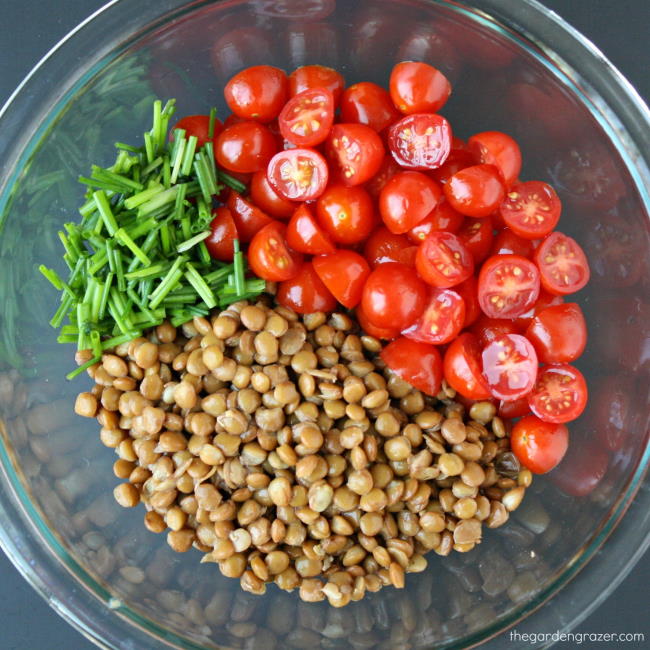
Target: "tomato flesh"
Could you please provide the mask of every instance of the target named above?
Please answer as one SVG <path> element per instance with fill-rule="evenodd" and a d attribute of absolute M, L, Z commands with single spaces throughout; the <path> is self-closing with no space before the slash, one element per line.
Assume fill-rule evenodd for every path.
<path fill-rule="evenodd" d="M 300 314 L 307 314 L 317 312 L 329 312 L 334 311 L 337 305 L 337 301 L 318 276 L 311 263 L 307 262 L 301 266 L 297 272 L 296 276 L 279 284 L 276 299 L 282 305 Z"/>
<path fill-rule="evenodd" d="M 440 392 L 442 377 L 442 361 L 439 351 L 431 345 L 414 341 L 401 337 L 390 343 L 380 353 L 381 358 L 392 371 L 402 379 L 428 395 L 435 396 Z"/>
<path fill-rule="evenodd" d="M 328 255 L 315 257 L 312 262 L 316 272 L 325 285 L 340 303 L 349 308 L 353 308 L 361 301 L 364 285 L 370 273 L 370 268 L 364 258 L 354 251 L 342 249 Z"/>
<path fill-rule="evenodd" d="M 545 422 L 556 423 L 565 423 L 576 419 L 584 410 L 587 400 L 587 388 L 585 379 L 578 369 L 567 364 L 543 367 L 540 371 L 533 390 L 528 397 L 528 402 L 532 412 Z"/>
<path fill-rule="evenodd" d="M 468 143 L 470 150 L 479 162 L 496 166 L 500 172 L 507 188 L 518 179 L 522 164 L 521 150 L 515 140 L 510 136 L 504 133 L 496 131 L 487 131 L 473 135 L 469 138 Z"/>
<path fill-rule="evenodd" d="M 559 232 L 555 231 L 545 238 L 536 250 L 534 258 L 539 268 L 542 284 L 549 293 L 560 295 L 565 295 L 576 292 L 586 285 L 590 276 L 589 266 L 585 255 L 582 249 L 575 240 Z"/>
<path fill-rule="evenodd" d="M 464 168 L 450 177 L 444 187 L 445 196 L 454 209 L 467 216 L 478 218 L 486 217 L 496 210 L 503 199 L 505 194 L 505 188 L 498 169 L 495 165 L 481 164 Z"/>
<path fill-rule="evenodd" d="M 253 203 L 249 201 L 233 190 L 231 190 L 228 197 L 227 206 L 230 210 L 236 226 L 240 242 L 247 243 L 251 241 L 254 236 L 259 230 L 273 220 L 261 210 Z"/>
<path fill-rule="evenodd" d="M 561 211 L 561 201 L 551 186 L 541 181 L 528 181 L 520 183 L 516 183 L 509 189 L 505 198 L 499 207 L 500 215 L 507 226 L 515 233 L 524 239 L 540 239 L 550 233 L 556 226 L 559 220 Z"/>
<path fill-rule="evenodd" d="M 333 124 L 334 116 L 334 99 L 332 94 L 329 90 L 322 88 L 315 88 L 301 92 L 290 99 L 279 114 L 279 126 L 280 132 L 285 139 L 299 147 L 313 147 L 325 141 Z"/>
<path fill-rule="evenodd" d="M 433 286 L 441 288 L 449 288 L 462 282 L 472 275 L 474 268 L 474 264 L 471 254 L 461 240 L 454 234 L 442 231 L 435 231 L 428 235 L 419 247 L 416 257 L 416 267 L 420 275 L 425 281 Z"/>
<path fill-rule="evenodd" d="M 335 247 L 328 235 L 326 234 L 317 222 L 310 208 L 307 204 L 301 204 L 294 213 L 287 227 L 286 240 L 289 246 L 296 251 L 313 255 L 319 255 L 330 254 L 335 251 Z"/>
<path fill-rule="evenodd" d="M 418 320 L 402 332 L 403 335 L 412 340 L 438 345 L 449 343 L 458 336 L 464 324 L 465 318 L 465 306 L 462 297 L 453 290 L 432 288 L 429 293 L 428 303 Z"/>
<path fill-rule="evenodd" d="M 280 196 L 292 201 L 308 201 L 317 199 L 324 191 L 328 181 L 328 166 L 322 155 L 313 149 L 292 149 L 277 153 L 269 162 L 267 170 L 267 177 L 270 184 Z"/>
<path fill-rule="evenodd" d="M 533 389 L 537 375 L 538 361 L 535 350 L 530 342 L 524 336 L 517 334 L 502 334 L 491 341 L 483 350 L 481 354 L 483 369 L 483 373 L 490 391 L 494 397 L 504 400 L 515 400 L 526 395 Z"/>
<path fill-rule="evenodd" d="M 232 262 L 234 254 L 234 241 L 238 236 L 238 232 L 231 211 L 226 207 L 219 207 L 213 213 L 214 217 L 210 225 L 211 234 L 205 241 L 209 253 L 212 258 L 227 262 Z"/>
<path fill-rule="evenodd" d="M 355 186 L 364 183 L 372 178 L 379 170 L 383 162 L 385 151 L 382 141 L 374 130 L 364 124 L 337 124 L 331 129 L 327 144 L 327 151 L 329 159 L 340 172 L 341 179 L 347 186 Z"/>
<path fill-rule="evenodd" d="M 535 347 L 540 363 L 567 363 L 575 360 L 580 357 L 585 348 L 587 337 L 586 323 L 581 309 L 577 303 L 566 303 L 548 307 L 533 317 L 530 324 L 526 330 L 526 336 Z"/>
<path fill-rule="evenodd" d="M 463 333 L 450 343 L 444 357 L 444 377 L 448 384 L 460 394 L 469 399 L 480 400 L 491 398 L 492 396 L 486 381 L 481 372 L 481 350 L 476 336 L 470 333 Z"/>
<path fill-rule="evenodd" d="M 450 152 L 452 135 L 451 126 L 445 118 L 437 114 L 421 113 L 406 116 L 391 126 L 388 133 L 390 150 L 395 160 L 404 168 L 419 170 L 435 169 L 441 166 L 445 161 Z"/>
<path fill-rule="evenodd" d="M 248 263 L 254 274 L 267 281 L 278 282 L 288 280 L 295 276 L 302 263 L 302 255 L 290 249 L 286 244 L 285 239 L 286 226 L 282 223 L 273 221 L 260 230 L 254 237 L 249 246 L 248 253 Z"/>
<path fill-rule="evenodd" d="M 544 422 L 533 415 L 525 416 L 515 424 L 511 433 L 510 440 L 511 448 L 521 463 L 532 472 L 536 474 L 543 474 L 550 471 L 560 463 L 568 448 L 568 429 L 562 424 L 555 424 Z"/>

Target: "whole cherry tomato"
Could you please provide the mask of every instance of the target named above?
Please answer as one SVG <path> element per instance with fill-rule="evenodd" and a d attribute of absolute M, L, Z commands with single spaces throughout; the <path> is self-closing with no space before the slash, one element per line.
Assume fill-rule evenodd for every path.
<path fill-rule="evenodd" d="M 492 395 L 498 399 L 507 400 L 515 400 L 528 394 L 534 387 L 537 375 L 538 361 L 533 345 L 523 336 L 518 334 L 502 334 L 491 341 L 482 351 L 481 355 L 483 367 L 483 374 Z"/>
<path fill-rule="evenodd" d="M 486 217 L 481 219 L 467 218 L 466 217 L 456 233 L 459 238 L 465 245 L 473 257 L 476 267 L 485 260 L 488 255 L 494 239 L 492 221 L 491 217 Z"/>
<path fill-rule="evenodd" d="M 379 85 L 369 82 L 360 82 L 349 87 L 344 91 L 341 100 L 341 121 L 346 122 L 363 124 L 368 126 L 378 133 L 401 117 L 400 114 L 393 104 L 389 93 Z"/>
<path fill-rule="evenodd" d="M 406 116 L 391 126 L 388 133 L 390 151 L 394 158 L 403 168 L 419 170 L 436 169 L 444 163 L 450 151 L 452 135 L 451 127 L 448 121 L 440 115 L 428 113 L 420 113 Z"/>
<path fill-rule="evenodd" d="M 491 248 L 489 252 L 490 256 L 506 254 L 513 254 L 528 258 L 532 258 L 535 249 L 532 241 L 521 237 L 508 228 L 503 228 L 494 238 Z"/>
<path fill-rule="evenodd" d="M 215 148 L 215 156 L 218 164 L 226 170 L 236 172 L 251 173 L 263 170 L 277 150 L 277 143 L 275 138 L 268 128 L 254 121 L 244 121 L 224 129 L 217 138 Z"/>
<path fill-rule="evenodd" d="M 589 266 L 583 250 L 575 240 L 559 232 L 555 231 L 546 237 L 535 251 L 534 259 L 539 268 L 542 286 L 550 293 L 558 295 L 565 295 L 576 292 L 586 285 L 590 276 Z"/>
<path fill-rule="evenodd" d="M 335 242 L 347 245 L 359 243 L 367 238 L 377 223 L 371 198 L 363 188 L 358 186 L 348 187 L 342 184 L 331 184 L 317 201 L 317 216 L 320 224 Z"/>
<path fill-rule="evenodd" d="M 548 307 L 534 316 L 526 331 L 526 336 L 534 346 L 541 363 L 565 363 L 573 361 L 580 357 L 585 348 L 587 337 L 586 323 L 581 309 L 577 303 L 567 303 Z"/>
<path fill-rule="evenodd" d="M 473 324 L 482 313 L 480 307 L 478 300 L 478 284 L 475 276 L 471 275 L 466 281 L 454 286 L 454 291 L 458 293 L 463 299 L 465 306 L 465 318 L 463 330 Z"/>
<path fill-rule="evenodd" d="M 370 273 L 370 269 L 365 259 L 357 253 L 349 250 L 341 249 L 331 254 L 315 257 L 312 262 L 316 272 L 325 285 L 340 303 L 346 307 L 352 308 L 360 304 L 364 285 Z"/>
<path fill-rule="evenodd" d="M 408 236 L 414 243 L 419 244 L 433 231 L 446 231 L 452 233 L 457 233 L 466 218 L 456 211 L 443 199 L 438 204 L 427 216 L 409 231 Z"/>
<path fill-rule="evenodd" d="M 511 433 L 510 441 L 512 450 L 522 464 L 535 474 L 543 474 L 550 471 L 560 463 L 568 448 L 568 429 L 562 424 L 555 424 L 544 422 L 533 415 L 525 416 L 515 424 Z"/>
<path fill-rule="evenodd" d="M 528 396 L 528 402 L 532 412 L 545 422 L 558 423 L 566 423 L 576 419 L 583 412 L 587 402 L 587 385 L 582 373 L 576 368 L 567 364 L 546 366 L 540 369 L 534 388 Z"/>
<path fill-rule="evenodd" d="M 301 204 L 294 213 L 287 227 L 286 238 L 287 242 L 291 248 L 299 252 L 315 255 L 321 255 L 330 254 L 335 252 L 335 247 L 330 238 L 323 230 L 317 222 L 310 208 L 307 204 Z"/>
<path fill-rule="evenodd" d="M 291 279 L 296 275 L 302 263 L 302 255 L 290 249 L 285 242 L 286 225 L 273 221 L 260 230 L 254 237 L 249 246 L 247 257 L 249 265 L 254 274 L 267 281 L 279 282 Z"/>
<path fill-rule="evenodd" d="M 507 134 L 497 131 L 486 131 L 471 136 L 468 141 L 469 148 L 478 162 L 486 164 L 495 165 L 500 171 L 506 187 L 510 187 L 518 178 L 522 164 L 521 151 L 515 140 Z"/>
<path fill-rule="evenodd" d="M 197 137 L 197 149 L 203 146 L 210 141 L 214 141 L 222 130 L 223 126 L 220 120 L 215 118 L 213 132 L 213 138 L 209 138 L 209 127 L 210 117 L 207 115 L 193 115 L 184 117 L 173 126 L 169 137 L 170 141 L 174 141 L 174 134 L 175 130 L 182 129 L 186 131 L 186 138 L 193 136 Z"/>
<path fill-rule="evenodd" d="M 381 191 L 392 177 L 397 173 L 401 171 L 400 167 L 390 155 L 385 155 L 382 163 L 378 171 L 370 180 L 366 182 L 365 187 L 369 194 L 376 200 L 379 196 Z"/>
<path fill-rule="evenodd" d="M 390 340 L 397 339 L 400 335 L 400 330 L 393 328 L 379 328 L 369 321 L 362 308 L 362 306 L 359 302 L 355 310 L 356 316 L 362 331 L 368 335 L 379 339 Z"/>
<path fill-rule="evenodd" d="M 553 231 L 559 221 L 561 210 L 561 203 L 559 198 L 552 187 L 546 183 L 539 181 L 516 182 L 509 190 L 499 208 L 500 215 L 507 226 L 515 233 L 524 239 L 540 239 Z"/>
<path fill-rule="evenodd" d="M 320 279 L 310 262 L 306 262 L 299 269 L 294 277 L 279 284 L 276 296 L 278 303 L 300 314 L 307 314 L 317 312 L 331 312 L 336 309 L 337 301 Z"/>
<path fill-rule="evenodd" d="M 265 169 L 254 174 L 251 180 L 250 189 L 252 202 L 269 215 L 277 219 L 288 220 L 293 214 L 296 208 L 296 204 L 283 197 L 278 194 L 268 181 Z"/>
<path fill-rule="evenodd" d="M 225 86 L 224 93 L 228 106 L 233 113 L 246 120 L 254 120 L 264 123 L 272 121 L 280 112 L 288 97 L 288 82 L 287 75 L 280 69 L 266 65 L 261 65 L 248 68 L 234 75 Z"/>
<path fill-rule="evenodd" d="M 436 113 L 445 104 L 451 92 L 451 85 L 445 76 L 434 67 L 425 63 L 409 61 L 396 64 L 391 73 L 389 85 L 391 98 L 396 107 L 404 114 L 423 113 Z"/>
<path fill-rule="evenodd" d="M 322 88 L 314 88 L 303 91 L 291 98 L 285 105 L 278 118 L 280 132 L 285 139 L 299 147 L 313 147 L 325 141 L 333 124 L 334 116 L 334 96 L 329 90 Z"/>
<path fill-rule="evenodd" d="M 226 207 L 220 207 L 213 211 L 214 216 L 210 225 L 211 234 L 205 241 L 209 253 L 212 258 L 227 262 L 232 262 L 234 254 L 234 240 L 238 238 L 238 232 L 230 210 Z"/>
<path fill-rule="evenodd" d="M 463 333 L 450 343 L 444 357 L 444 376 L 447 383 L 460 394 L 469 399 L 476 400 L 484 400 L 492 397 L 491 393 L 481 370 L 481 350 L 476 336 L 470 333 Z"/>
<path fill-rule="evenodd" d="M 439 183 L 444 184 L 448 182 L 449 178 L 463 169 L 477 164 L 477 161 L 471 152 L 463 148 L 462 149 L 452 148 L 444 163 L 438 168 L 431 171 L 430 174 Z M 454 137 L 453 142 L 457 139 Z"/>
<path fill-rule="evenodd" d="M 463 327 L 465 319 L 465 307 L 463 299 L 456 291 L 449 289 L 443 289 L 431 288 L 429 292 L 428 303 L 419 318 L 409 327 L 402 332 L 403 335 L 412 340 L 438 345 L 449 343 L 457 337 Z"/>
<path fill-rule="evenodd" d="M 232 189 L 228 195 L 227 206 L 231 211 L 241 243 L 247 243 L 251 241 L 254 236 L 259 230 L 272 221 L 270 217 L 261 210 L 253 203 L 244 198 Z"/>
<path fill-rule="evenodd" d="M 267 179 L 275 191 L 283 198 L 294 201 L 309 201 L 314 200 L 321 196 L 327 184 L 329 176 L 327 162 L 317 150 L 302 148 L 282 151 L 274 155 L 269 162 L 267 169 Z"/>
<path fill-rule="evenodd" d="M 470 252 L 460 239 L 454 234 L 442 231 L 434 231 L 421 243 L 416 256 L 416 267 L 420 276 L 428 283 L 439 288 L 449 288 L 462 282 L 472 275 L 474 268 L 474 263 Z"/>
<path fill-rule="evenodd" d="M 496 210 L 505 196 L 505 188 L 498 168 L 493 165 L 481 164 L 464 168 L 449 178 L 444 187 L 444 193 L 451 206 L 459 212 L 468 216 L 478 218 L 486 217 Z"/>
<path fill-rule="evenodd" d="M 551 306 L 563 304 L 564 300 L 561 296 L 557 296 L 549 293 L 542 288 L 540 288 L 539 296 L 536 302 L 530 309 L 520 316 L 515 318 L 515 322 L 521 331 L 525 331 L 532 321 L 533 317 L 540 313 L 544 309 Z"/>
<path fill-rule="evenodd" d="M 364 255 L 371 267 L 374 268 L 380 264 L 388 262 L 399 262 L 410 266 L 414 266 L 416 249 L 405 236 L 392 233 L 384 226 L 380 226 L 371 233 L 364 246 Z"/>
<path fill-rule="evenodd" d="M 334 103 L 338 104 L 345 85 L 345 81 L 342 75 L 337 71 L 330 67 L 319 65 L 305 65 L 294 70 L 289 76 L 289 92 L 292 97 L 306 90 L 317 88 L 324 88 L 330 91 L 333 95 Z"/>
<path fill-rule="evenodd" d="M 372 178 L 379 170 L 383 162 L 385 151 L 382 141 L 374 130 L 367 126 L 360 124 L 337 124 L 331 129 L 327 144 L 327 154 L 330 161 L 340 172 L 341 181 L 349 186 L 355 186 L 364 183 Z"/>
<path fill-rule="evenodd" d="M 518 418 L 530 414 L 530 409 L 527 398 L 526 396 L 515 400 L 506 401 L 500 400 L 498 408 L 498 414 L 501 418 L 510 420 L 511 419 Z"/>
<path fill-rule="evenodd" d="M 485 347 L 495 339 L 503 334 L 518 334 L 520 331 L 513 321 L 508 319 L 499 319 L 491 318 L 481 314 L 471 328 L 471 330 L 477 337 L 481 347 Z"/>
<path fill-rule="evenodd" d="M 435 396 L 440 392 L 442 378 L 442 362 L 440 354 L 436 347 L 431 345 L 414 341 L 401 337 L 390 343 L 380 353 L 381 358 L 392 371 L 402 379 L 428 395 Z"/>

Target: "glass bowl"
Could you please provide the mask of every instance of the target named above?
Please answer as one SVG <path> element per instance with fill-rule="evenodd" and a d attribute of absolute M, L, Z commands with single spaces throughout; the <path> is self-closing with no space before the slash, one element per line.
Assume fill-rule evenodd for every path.
<path fill-rule="evenodd" d="M 61 615 L 99 645 L 112 648 L 359 648 L 502 647 L 513 624 L 519 632 L 568 631 L 606 598 L 649 546 L 650 495 L 643 481 L 648 465 L 650 338 L 649 206 L 650 115 L 632 88 L 589 42 L 533 0 L 354 0 L 258 0 L 123 2 L 111 2 L 72 32 L 24 81 L 0 114 L 0 304 L 0 543 L 21 572 Z M 114 141 L 134 141 L 149 125 L 152 98 L 177 97 L 179 115 L 204 112 L 215 103 L 223 115 L 222 87 L 229 76 L 247 65 L 266 63 L 289 69 L 308 63 L 321 63 L 342 69 L 349 84 L 363 78 L 385 84 L 390 66 L 402 59 L 426 60 L 443 70 L 455 87 L 445 111 L 462 137 L 485 129 L 505 129 L 521 142 L 525 162 L 522 176 L 553 182 L 565 205 L 561 228 L 582 243 L 591 260 L 593 281 L 577 298 L 588 315 L 590 341 L 579 366 L 588 377 L 591 397 L 586 413 L 572 425 L 570 454 L 554 472 L 535 480 L 527 498 L 506 526 L 489 532 L 477 550 L 444 558 L 430 553 L 427 571 L 409 576 L 403 592 L 387 588 L 345 608 L 306 603 L 271 586 L 264 597 L 249 596 L 211 565 L 199 566 L 199 553 L 176 554 L 142 526 L 142 509 L 122 510 L 113 500 L 112 451 L 99 444 L 97 425 L 73 416 L 74 394 L 90 385 L 87 377 L 68 384 L 62 377 L 73 365 L 71 348 L 59 345 L 47 323 L 57 301 L 36 270 L 38 264 L 62 268 L 57 231 L 76 215 L 84 193 L 76 178 L 90 163 L 111 164 Z"/>

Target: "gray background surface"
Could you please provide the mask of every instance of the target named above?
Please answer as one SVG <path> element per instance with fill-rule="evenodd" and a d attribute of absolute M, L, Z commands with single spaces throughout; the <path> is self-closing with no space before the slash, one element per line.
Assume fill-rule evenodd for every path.
<path fill-rule="evenodd" d="M 98 0 L 0 0 L 0 104 L 4 102 L 33 65 L 62 37 L 79 22 L 104 3 Z M 650 0 L 544 0 L 543 4 L 554 10 L 595 43 L 635 86 L 646 102 L 650 101 L 650 88 L 648 34 L 650 23 Z M 83 650 L 95 647 L 50 609 L 22 578 L 0 551 L 0 650 L 49 650 L 63 648 Z M 628 648 L 650 647 L 650 625 L 648 621 L 650 570 L 650 554 L 644 558 L 611 596 L 575 632 L 645 632 L 646 644 L 627 643 L 621 645 Z M 571 648 L 573 644 L 558 644 L 556 648 Z M 598 644 L 604 650 L 612 645 Z M 595 647 L 587 642 L 583 647 Z"/>

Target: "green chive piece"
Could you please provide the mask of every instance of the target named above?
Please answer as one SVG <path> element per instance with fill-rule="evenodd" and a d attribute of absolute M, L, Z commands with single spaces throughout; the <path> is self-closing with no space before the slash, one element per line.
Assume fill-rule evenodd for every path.
<path fill-rule="evenodd" d="M 218 169 L 217 173 L 220 181 L 227 186 L 239 193 L 244 193 L 247 189 L 245 184 L 231 176 L 227 173 L 220 169 Z"/>
<path fill-rule="evenodd" d="M 202 232 L 187 240 L 178 245 L 176 249 L 178 253 L 183 253 L 187 251 L 197 244 L 201 242 L 207 238 L 211 235 L 211 231 L 207 230 Z"/>
<path fill-rule="evenodd" d="M 71 380 L 81 374 L 86 370 L 97 363 L 101 360 L 101 356 L 96 356 L 94 357 L 66 375 L 66 379 Z"/>
<path fill-rule="evenodd" d="M 133 195 L 124 201 L 125 207 L 130 210 L 135 208 L 145 203 L 154 197 L 162 191 L 162 185 L 157 184 L 138 193 Z"/>
<path fill-rule="evenodd" d="M 209 140 L 213 140 L 214 136 L 214 132 L 217 112 L 216 107 L 212 107 L 209 114 L 208 138 Z"/>
<path fill-rule="evenodd" d="M 244 293 L 245 279 L 244 258 L 240 248 L 239 240 L 235 239 L 233 243 L 234 247 L 234 257 L 233 261 L 234 265 L 234 284 L 236 293 L 240 296 Z"/>
<path fill-rule="evenodd" d="M 132 252 L 143 264 L 147 265 L 151 263 L 150 259 L 147 256 L 135 243 L 123 228 L 119 228 L 114 234 L 115 238 Z"/>
<path fill-rule="evenodd" d="M 64 283 L 57 273 L 53 269 L 49 269 L 41 264 L 38 268 L 42 275 L 59 291 L 63 290 Z"/>
<path fill-rule="evenodd" d="M 186 147 L 181 167 L 181 174 L 184 176 L 189 176 L 191 172 L 195 153 L 198 142 L 198 138 L 192 135 L 188 138 Z"/>
<path fill-rule="evenodd" d="M 217 301 L 212 291 L 191 263 L 187 261 L 185 276 L 188 281 L 194 288 L 199 295 L 209 308 L 213 308 L 217 305 Z"/>

